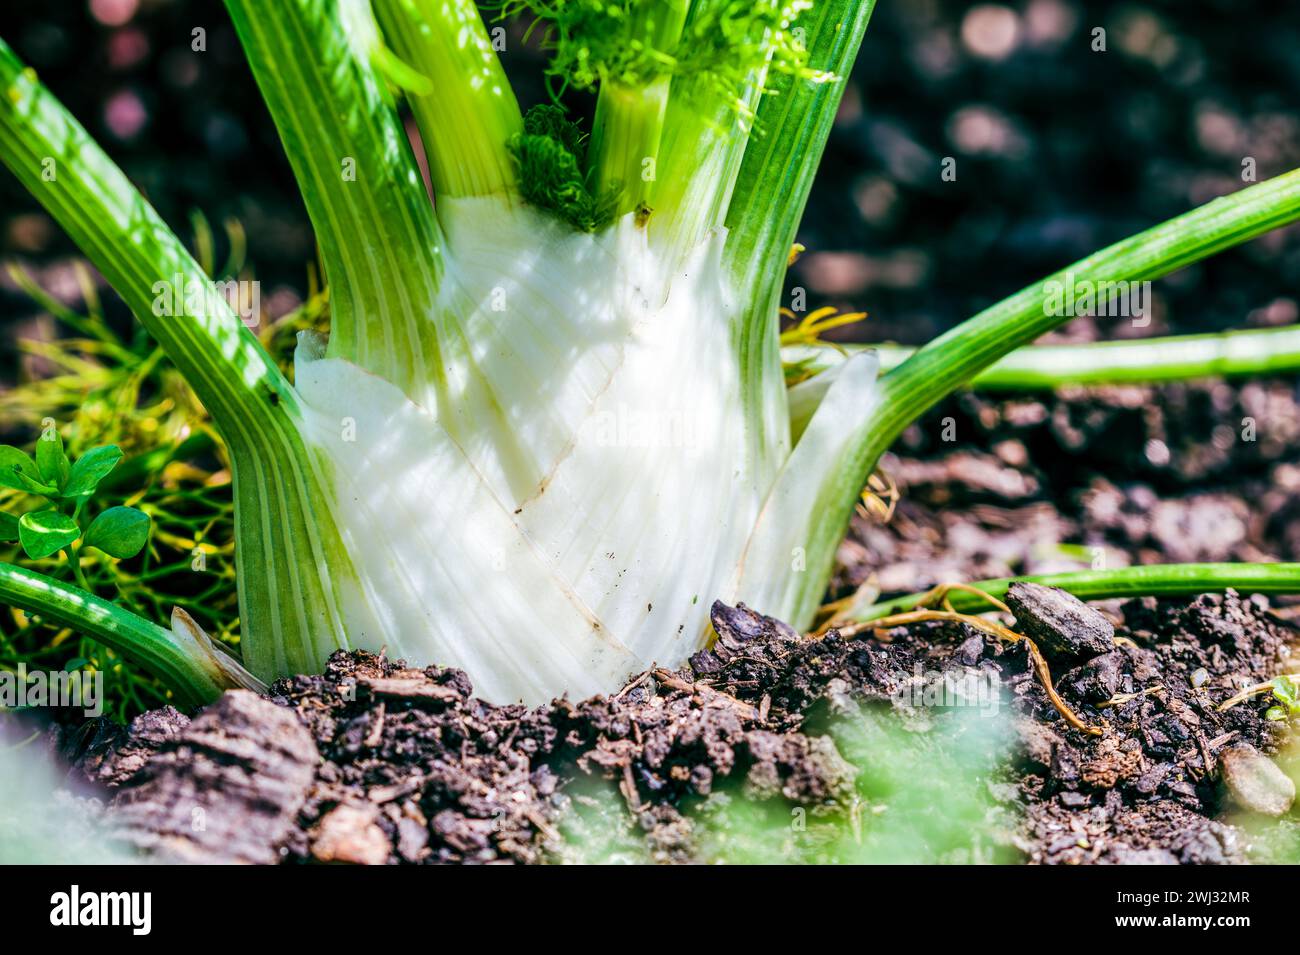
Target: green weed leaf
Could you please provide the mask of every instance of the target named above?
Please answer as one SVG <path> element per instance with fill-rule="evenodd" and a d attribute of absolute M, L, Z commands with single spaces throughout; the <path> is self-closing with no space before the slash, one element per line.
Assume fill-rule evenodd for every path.
<path fill-rule="evenodd" d="M 30 559 L 39 559 L 47 557 L 69 545 L 80 536 L 80 530 L 72 518 L 56 511 L 36 511 L 25 514 L 19 521 L 19 537 L 24 550 Z"/>
<path fill-rule="evenodd" d="M 5 512 L 0 512 L 0 542 L 11 542 L 19 540 L 19 522 L 17 518 L 12 515 Z"/>
<path fill-rule="evenodd" d="M 72 466 L 67 483 L 63 489 L 63 496 L 71 498 L 80 497 L 88 497 L 93 494 L 98 485 L 114 468 L 123 457 L 123 453 L 117 446 L 108 445 L 93 449 L 80 456 Z"/>
<path fill-rule="evenodd" d="M 1272 690 L 1274 697 L 1291 709 L 1295 709 L 1297 704 L 1297 688 L 1294 682 L 1287 676 L 1278 676 L 1272 682 Z"/>
<path fill-rule="evenodd" d="M 151 522 L 149 516 L 138 509 L 122 506 L 107 509 L 96 517 L 86 532 L 84 546 L 94 547 L 115 558 L 127 558 L 139 553 L 147 541 Z"/>
<path fill-rule="evenodd" d="M 40 476 L 36 465 L 32 458 L 17 448 L 6 445 L 0 445 L 0 485 L 17 490 L 28 491 L 28 485 L 19 482 L 18 474 L 26 477 L 29 482 L 40 484 Z"/>
<path fill-rule="evenodd" d="M 70 463 L 63 446 L 63 441 L 57 430 L 51 427 L 38 439 L 36 449 L 36 463 L 41 482 L 60 490 L 68 481 L 70 470 Z"/>
<path fill-rule="evenodd" d="M 7 485 L 34 495 L 49 497 L 58 497 L 58 487 L 44 483 L 27 475 L 25 472 L 16 471 L 10 472 L 9 477 L 13 478 L 13 482 Z"/>

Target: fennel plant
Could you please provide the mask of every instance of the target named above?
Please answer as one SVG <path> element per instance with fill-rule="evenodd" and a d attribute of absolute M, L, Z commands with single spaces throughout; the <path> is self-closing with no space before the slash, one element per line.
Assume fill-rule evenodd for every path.
<path fill-rule="evenodd" d="M 532 16 L 552 55 L 551 79 L 597 96 L 589 134 L 552 105 L 521 113 L 478 7 L 470 0 L 227 0 L 227 6 L 302 191 L 330 286 L 330 336 L 301 335 L 292 382 L 272 361 L 167 225 L 38 79 L 0 42 L 0 157 L 84 250 L 191 384 L 224 439 L 232 462 L 243 673 L 181 619 L 169 632 L 90 595 L 22 569 L 0 565 L 0 598 L 89 632 L 165 675 L 186 696 L 203 700 L 221 686 L 316 669 L 338 647 L 386 648 L 392 656 L 464 667 L 488 699 L 534 701 L 606 691 L 653 663 L 676 664 L 705 642 L 712 599 L 743 602 L 806 630 L 824 593 L 836 548 L 876 459 L 909 423 L 943 396 L 1066 319 L 1032 286 L 983 312 L 883 373 L 871 350 L 813 364 L 819 373 L 787 389 L 775 316 L 794 233 L 874 0 L 506 0 L 499 13 Z M 1291 173 L 1211 203 L 1069 266 L 1069 274 L 1114 282 L 1148 281 L 1300 217 L 1300 173 Z M 428 160 L 435 202 L 430 203 L 396 106 L 408 101 Z"/>

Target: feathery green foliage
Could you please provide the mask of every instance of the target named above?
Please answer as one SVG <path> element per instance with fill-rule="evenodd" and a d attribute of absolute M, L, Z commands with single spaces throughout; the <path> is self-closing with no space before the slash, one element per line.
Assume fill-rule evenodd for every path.
<path fill-rule="evenodd" d="M 811 0 L 698 0 L 690 4 L 675 0 L 504 0 L 497 7 L 500 17 L 531 16 L 544 32 L 543 45 L 551 53 L 548 75 L 581 91 L 612 83 L 639 89 L 663 78 L 705 80 L 704 86 L 724 93 L 738 112 L 748 108 L 737 92 L 754 74 L 768 68 L 812 81 L 826 78 L 824 73 L 808 66 L 808 54 L 792 28 L 798 16 L 813 7 Z"/>
<path fill-rule="evenodd" d="M 608 222 L 613 210 L 609 201 L 599 202 L 588 190 L 584 173 L 585 151 L 584 135 L 578 125 L 568 120 L 562 107 L 541 103 L 529 110 L 524 119 L 524 131 L 513 136 L 507 145 L 516 164 L 520 193 L 525 202 L 550 212 L 580 231 L 593 232 Z"/>

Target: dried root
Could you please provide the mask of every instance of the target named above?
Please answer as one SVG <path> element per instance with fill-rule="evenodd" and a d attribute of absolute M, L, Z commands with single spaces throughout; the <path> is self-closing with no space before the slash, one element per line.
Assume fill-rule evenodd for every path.
<path fill-rule="evenodd" d="M 998 598 L 967 584 L 950 583 L 940 585 L 925 594 L 918 602 L 918 608 L 874 620 L 851 624 L 838 630 L 841 636 L 851 637 L 870 630 L 885 630 L 917 623 L 942 621 L 962 623 L 1009 643 L 1021 642 L 1025 644 L 1031 665 L 1052 705 L 1069 725 L 1091 735 L 1102 735 L 1102 730 L 1086 723 L 1066 704 L 1056 692 L 1047 662 L 1035 642 L 1003 625 L 979 616 L 955 611 L 948 596 L 953 590 L 975 594 L 985 599 L 998 611 L 1010 614 L 1009 608 Z M 929 609 L 935 604 L 940 605 L 944 609 Z"/>
<path fill-rule="evenodd" d="M 1271 691 L 1275 688 L 1278 676 L 1268 681 L 1247 687 L 1217 706 L 1216 711 L 1223 712 L 1257 695 Z M 1300 681 L 1300 673 L 1283 675 L 1288 679 L 1295 681 Z"/>

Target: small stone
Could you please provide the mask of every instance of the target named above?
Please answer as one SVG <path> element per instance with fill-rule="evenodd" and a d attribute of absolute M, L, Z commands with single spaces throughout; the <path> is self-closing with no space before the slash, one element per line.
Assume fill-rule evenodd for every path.
<path fill-rule="evenodd" d="M 1224 781 L 1235 803 L 1246 810 L 1276 817 L 1282 816 L 1290 810 L 1296 795 L 1295 784 L 1273 761 L 1248 744 L 1237 744 L 1219 753 L 1219 761 Z"/>
<path fill-rule="evenodd" d="M 788 641 L 799 641 L 799 635 L 785 623 L 758 613 L 742 603 L 732 607 L 720 601 L 714 601 L 710 611 L 710 618 L 718 638 L 718 643 L 728 649 L 735 649 L 744 644 L 760 638 L 776 637 Z"/>
<path fill-rule="evenodd" d="M 977 665 L 984 652 L 984 638 L 982 634 L 975 634 L 970 637 L 959 646 L 955 654 L 955 659 L 964 666 L 973 667 Z"/>
<path fill-rule="evenodd" d="M 409 801 L 397 813 L 396 825 L 397 831 L 397 851 L 406 862 L 417 862 L 429 854 L 428 845 L 429 839 L 428 824 L 417 804 Z"/>
<path fill-rule="evenodd" d="M 325 815 L 318 824 L 313 834 L 311 854 L 320 862 L 366 865 L 380 865 L 386 863 L 390 850 L 389 840 L 377 823 L 379 808 L 369 805 L 356 806 L 342 803 Z"/>
<path fill-rule="evenodd" d="M 1114 627 L 1104 615 L 1064 590 L 1022 581 L 1011 584 L 1005 600 L 1016 617 L 1017 623 L 1027 636 L 1034 640 L 1047 657 L 1091 657 L 1114 650 Z"/>

